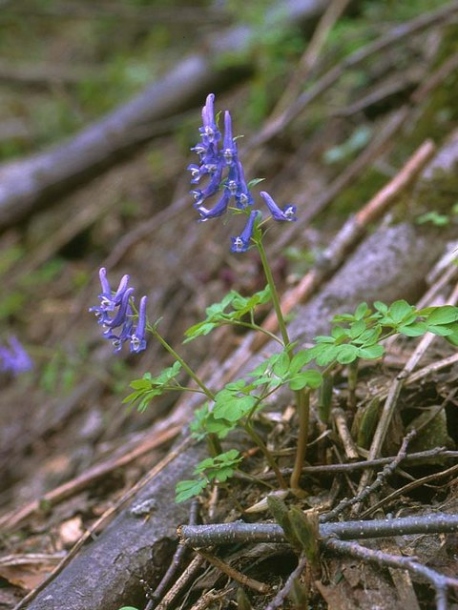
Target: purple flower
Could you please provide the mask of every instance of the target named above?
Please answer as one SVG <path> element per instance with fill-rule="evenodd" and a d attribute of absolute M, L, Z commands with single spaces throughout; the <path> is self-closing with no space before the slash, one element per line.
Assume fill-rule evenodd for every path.
<path fill-rule="evenodd" d="M 11 335 L 7 340 L 9 347 L 4 346 L 0 346 L 0 371 L 8 372 L 16 376 L 33 368 L 33 362 L 17 338 Z"/>
<path fill-rule="evenodd" d="M 232 246 L 231 247 L 231 251 L 235 253 L 239 253 L 247 251 L 249 249 L 252 236 L 254 228 L 255 221 L 258 216 L 260 212 L 256 210 L 251 211 L 247 222 L 244 229 L 240 235 L 236 237 L 231 237 Z"/>
<path fill-rule="evenodd" d="M 130 334 L 130 351 L 136 353 L 145 349 L 146 347 L 146 341 L 145 337 L 146 329 L 146 313 L 147 297 L 143 296 L 140 301 L 138 319 L 137 325 Z"/>
<path fill-rule="evenodd" d="M 273 219 L 277 221 L 296 221 L 297 217 L 295 216 L 296 210 L 296 206 L 292 205 L 288 205 L 281 209 L 274 201 L 270 195 L 266 192 L 262 191 L 260 195 L 264 200 L 271 214 Z"/>
<path fill-rule="evenodd" d="M 121 301 L 113 318 L 106 317 L 106 318 L 103 322 L 103 326 L 108 329 L 118 328 L 125 325 L 126 321 L 132 316 L 132 309 L 130 303 L 130 299 L 134 292 L 134 288 L 130 287 L 123 294 Z M 105 331 L 104 334 L 108 335 L 109 331 Z"/>
<path fill-rule="evenodd" d="M 88 310 L 94 312 L 99 322 L 104 328 L 103 336 L 112 342 L 115 352 L 119 352 L 125 342 L 130 341 L 130 351 L 137 353 L 146 348 L 146 311 L 147 297 L 143 296 L 140 301 L 140 309 L 137 324 L 133 324 L 136 317 L 133 306 L 134 298 L 134 287 L 128 287 L 129 275 L 123 275 L 117 290 L 113 292 L 108 281 L 105 268 L 101 268 L 99 274 L 100 281 L 102 286 L 102 292 L 99 296 L 100 305 L 92 307 Z"/>
<path fill-rule="evenodd" d="M 202 205 L 196 206 L 196 208 L 200 215 L 202 223 L 203 222 L 209 219 L 221 216 L 225 213 L 229 204 L 230 196 L 230 192 L 226 189 L 225 189 L 222 196 L 219 201 L 212 209 L 208 209 Z"/>
<path fill-rule="evenodd" d="M 227 111 L 225 111 L 225 129 L 224 134 L 223 149 L 222 154 L 226 164 L 229 166 L 235 162 L 237 158 L 237 146 L 235 141 L 232 135 L 232 123 L 230 113 Z"/>
<path fill-rule="evenodd" d="M 215 95 L 211 93 L 207 96 L 205 105 L 202 110 L 202 118 L 203 126 L 199 130 L 202 135 L 203 142 L 214 143 L 221 139 L 221 135 L 217 127 L 214 117 L 214 103 Z"/>
<path fill-rule="evenodd" d="M 249 206 L 253 205 L 254 201 L 250 191 L 246 183 L 244 173 L 243 167 L 240 161 L 237 161 L 236 165 L 237 171 L 237 189 L 235 194 L 236 206 L 240 209 L 244 209 Z"/>
<path fill-rule="evenodd" d="M 199 156 L 199 163 L 189 164 L 188 169 L 191 173 L 191 184 L 199 184 L 204 177 L 207 182 L 202 188 L 194 188 L 191 192 L 194 198 L 194 205 L 200 216 L 200 220 L 204 221 L 222 216 L 229 210 L 234 209 L 248 211 L 254 204 L 254 200 L 245 178 L 243 166 L 239 159 L 236 140 L 233 136 L 231 114 L 226 110 L 224 114 L 224 136 L 222 137 L 215 120 L 214 111 L 215 94 L 208 94 L 202 113 L 202 126 L 199 130 L 201 137 L 201 141 L 191 149 Z M 296 209 L 295 205 L 288 205 L 281 209 L 266 192 L 261 192 L 272 217 L 275 221 L 296 221 Z M 231 238 L 232 242 L 231 251 L 236 252 L 244 252 L 249 248 L 256 215 L 261 215 L 260 211 L 255 215 L 251 210 L 245 229 L 239 237 Z M 206 202 L 222 191 L 220 197 L 213 206 Z"/>
<path fill-rule="evenodd" d="M 105 268 L 101 268 L 99 272 L 99 276 L 102 288 L 102 292 L 99 296 L 100 302 L 100 306 L 91 307 L 89 311 L 94 311 L 98 319 L 98 323 L 104 326 L 108 320 L 109 322 L 109 312 L 112 312 L 121 304 L 122 298 L 127 289 L 129 280 L 129 276 L 125 275 L 122 277 L 117 290 L 113 292 L 108 281 Z"/>

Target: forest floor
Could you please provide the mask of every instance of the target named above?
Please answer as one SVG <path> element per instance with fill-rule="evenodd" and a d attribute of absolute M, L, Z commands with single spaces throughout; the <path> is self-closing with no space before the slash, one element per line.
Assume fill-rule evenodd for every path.
<path fill-rule="evenodd" d="M 205 380 L 245 367 L 270 349 L 257 347 L 248 332 L 225 329 L 185 344 L 184 331 L 204 317 L 206 308 L 233 289 L 246 296 L 265 287 L 259 255 L 230 253 L 235 221 L 197 223 L 187 168 L 195 160 L 190 149 L 198 140 L 204 94 L 116 164 L 2 229 L 0 236 L 0 340 L 16 336 L 33 360 L 33 369 L 18 376 L 0 372 L 0 609 L 43 608 L 34 598 L 71 560 L 96 523 L 98 535 L 113 516 L 124 510 L 123 498 L 180 446 L 195 407 L 174 392 L 158 397 L 142 413 L 123 404 L 131 382 L 149 371 L 154 376 L 173 363 L 161 345 L 151 340 L 142 354 L 114 353 L 88 309 L 98 304 L 100 267 L 106 267 L 113 285 L 128 273 L 138 294 L 147 294 L 150 321 L 160 320 L 161 334 Z M 397 11 L 381 2 L 336 2 L 303 31 L 296 27 L 289 36 L 258 35 L 246 55 L 250 68 L 238 83 L 214 80 L 217 110 L 230 109 L 248 179 L 259 178 L 279 203 L 296 203 L 298 221 L 266 231 L 265 243 L 284 309 L 291 309 L 295 334 L 305 345 L 329 330 L 333 313 L 353 312 L 359 302 L 406 300 L 413 305 L 456 304 L 456 244 L 458 216 L 458 107 L 458 3 L 424 1 Z M 349 384 L 352 368 L 343 365 L 335 371 L 329 419 L 319 418 L 320 398 L 314 403 L 301 490 L 281 490 L 282 507 L 324 517 L 340 506 L 329 521 L 363 520 L 458 513 L 458 420 L 456 348 L 443 339 L 390 338 L 383 359 L 361 362 L 356 388 Z M 13 161 L 40 154 L 77 133 L 167 74 L 187 53 L 205 50 L 206 36 L 236 25 L 253 27 L 264 17 L 263 3 L 254 2 L 244 21 L 236 1 L 231 11 L 203 1 L 201 9 L 186 10 L 177 2 L 68 3 L 55 0 L 42 4 L 28 0 L 19 6 L 7 2 L 0 17 L 0 191 L 4 169 Z M 118 605 L 84 603 L 86 608 L 255 608 L 405 609 L 458 608 L 458 589 L 446 586 L 442 598 L 436 581 L 389 564 L 388 556 L 409 557 L 452 580 L 458 573 L 458 533 L 439 531 L 370 539 L 365 548 L 380 552 L 378 566 L 369 558 L 322 547 L 315 564 L 288 541 L 211 546 L 183 557 L 171 582 L 189 568 L 189 577 L 180 592 L 135 575 L 138 591 L 131 597 L 116 592 Z M 246 457 L 239 473 L 226 485 L 210 487 L 199 496 L 200 506 L 183 504 L 179 510 L 204 523 L 273 522 L 265 502 L 266 490 L 277 491 L 278 483 L 262 453 L 238 431 L 227 442 Z M 290 476 L 297 443 L 297 416 L 292 396 L 282 396 L 255 421 L 284 478 Z M 388 395 L 403 377 L 386 439 L 376 456 L 371 454 L 373 435 Z M 393 226 L 413 227 L 414 239 L 406 237 L 406 252 L 391 256 L 404 242 L 377 249 L 378 236 Z M 171 501 L 169 519 L 174 545 L 180 520 Z M 321 315 L 306 307 L 323 292 Z M 154 513 L 144 509 L 139 520 L 154 527 Z M 76 600 L 68 599 L 55 607 L 78 608 Z M 354 282 L 356 290 L 347 301 L 344 296 Z M 261 308 L 259 323 L 272 312 Z"/>

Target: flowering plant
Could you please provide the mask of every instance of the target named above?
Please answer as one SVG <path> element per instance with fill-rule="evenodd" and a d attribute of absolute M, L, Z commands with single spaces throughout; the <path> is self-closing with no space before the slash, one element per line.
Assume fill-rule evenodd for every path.
<path fill-rule="evenodd" d="M 222 450 L 221 443 L 235 427 L 242 428 L 261 451 L 275 474 L 280 487 L 298 491 L 308 438 L 310 399 L 313 390 L 322 389 L 317 412 L 324 423 L 328 423 L 330 408 L 329 380 L 334 367 L 345 364 L 354 378 L 359 359 L 379 359 L 384 353 L 383 340 L 397 333 L 412 337 L 421 335 L 428 331 L 446 337 L 453 343 L 458 344 L 458 308 L 449 306 L 418 310 L 404 301 L 397 301 L 389 306 L 379 302 L 375 303 L 373 311 L 366 303 L 360 304 L 354 313 L 336 316 L 330 335 L 317 337 L 314 346 L 299 350 L 290 340 L 275 282 L 263 243 L 263 226 L 270 220 L 283 223 L 296 221 L 296 207 L 289 203 L 281 209 L 266 191 L 261 191 L 260 196 L 269 213 L 267 218 L 257 206 L 251 189 L 258 181 L 247 182 L 232 129 L 232 121 L 229 111 L 224 112 L 224 134 L 220 132 L 214 112 L 214 94 L 209 94 L 203 109 L 199 143 L 192 148 L 200 162 L 189 165 L 195 209 L 202 223 L 232 213 L 246 215 L 246 223 L 240 234 L 231 238 L 231 252 L 242 253 L 253 247 L 258 251 L 266 281 L 265 289 L 246 297 L 232 289 L 221 301 L 207 308 L 205 319 L 189 328 L 184 335 L 187 342 L 226 324 L 240 325 L 265 334 L 280 346 L 280 350 L 268 357 L 244 378 L 232 380 L 216 392 L 212 391 L 172 346 L 160 334 L 157 324 L 149 325 L 146 314 L 147 296 L 142 297 L 136 310 L 133 287 L 129 287 L 129 276 L 123 276 L 116 291 L 111 290 L 104 267 L 98 272 L 102 288 L 99 305 L 91 308 L 103 329 L 103 336 L 112 342 L 117 353 L 127 341 L 131 352 L 138 353 L 146 348 L 146 333 L 151 334 L 173 357 L 175 363 L 154 377 L 149 373 L 131 383 L 132 393 L 123 400 L 144 410 L 153 398 L 167 391 L 196 391 L 201 393 L 205 404 L 196 411 L 190 430 L 193 438 L 207 441 L 210 456 L 195 467 L 195 479 L 180 482 L 177 487 L 177 502 L 199 494 L 210 484 L 225 484 L 242 462 L 242 457 L 237 449 Z M 286 385 L 294 395 L 298 424 L 297 443 L 291 477 L 287 483 L 262 438 L 254 428 L 254 419 L 266 403 L 266 399 Z M 279 337 L 255 323 L 254 313 L 257 307 L 270 303 L 276 315 Z M 183 369 L 195 383 L 198 389 L 183 386 L 177 379 Z"/>

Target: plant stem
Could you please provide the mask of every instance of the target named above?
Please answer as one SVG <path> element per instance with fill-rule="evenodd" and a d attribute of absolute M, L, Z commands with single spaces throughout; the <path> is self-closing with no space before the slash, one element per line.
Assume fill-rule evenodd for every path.
<path fill-rule="evenodd" d="M 289 357 L 292 358 L 292 350 L 285 322 L 281 308 L 280 301 L 273 276 L 271 268 L 268 262 L 265 250 L 262 243 L 262 239 L 256 239 L 256 245 L 259 252 L 264 273 L 270 289 L 271 297 L 278 324 L 284 345 Z"/>
<path fill-rule="evenodd" d="M 304 389 L 295 392 L 296 400 L 296 406 L 298 414 L 299 422 L 298 442 L 293 470 L 290 481 L 290 485 L 292 489 L 299 489 L 299 482 L 307 448 L 309 422 L 310 408 L 310 390 Z M 287 355 L 291 361 L 293 357 L 293 350 L 290 340 L 281 308 L 280 301 L 271 269 L 262 242 L 262 238 L 258 238 L 255 242 L 259 252 L 264 273 L 270 289 L 272 302 L 277 319 L 279 328 Z"/>
<path fill-rule="evenodd" d="M 186 372 L 189 376 L 194 381 L 207 397 L 209 400 L 214 401 L 215 398 L 213 393 L 211 391 L 202 381 L 199 377 L 180 355 L 175 350 L 162 336 L 157 330 L 155 326 L 149 326 L 148 329 L 164 348 L 175 360 L 179 362 L 182 367 Z"/>
<path fill-rule="evenodd" d="M 149 326 L 148 329 L 170 355 L 177 361 L 203 392 L 209 400 L 214 401 L 215 397 L 211 391 L 202 381 L 199 377 L 180 355 L 175 350 L 162 336 L 157 330 L 156 326 Z M 220 441 L 216 434 L 208 434 L 206 440 L 209 453 L 212 457 L 215 457 L 222 452 Z"/>
<path fill-rule="evenodd" d="M 252 427 L 248 421 L 244 426 L 247 433 L 252 439 L 255 443 L 260 449 L 276 476 L 279 484 L 281 488 L 286 489 L 288 486 L 279 468 L 265 444 L 262 439 Z"/>
<path fill-rule="evenodd" d="M 294 465 L 290 480 L 290 486 L 293 490 L 299 488 L 299 482 L 305 457 L 307 447 L 309 422 L 310 400 L 310 390 L 296 391 L 297 408 L 299 420 L 299 431 Z"/>

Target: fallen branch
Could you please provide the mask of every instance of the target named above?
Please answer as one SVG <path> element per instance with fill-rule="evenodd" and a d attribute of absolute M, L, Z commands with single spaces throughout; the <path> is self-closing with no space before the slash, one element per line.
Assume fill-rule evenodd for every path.
<path fill-rule="evenodd" d="M 370 549 L 353 542 L 348 542 L 331 538 L 323 542 L 323 547 L 330 550 L 357 558 L 367 562 L 374 563 L 382 567 L 389 567 L 406 570 L 417 576 L 427 580 L 434 588 L 436 592 L 436 610 L 447 610 L 447 589 L 452 587 L 458 589 L 458 579 L 446 576 L 418 562 L 414 558 L 391 554 L 378 550 Z"/>
<path fill-rule="evenodd" d="M 35 156 L 3 165 L 0 169 L 0 232 L 55 201 L 62 196 L 83 186 L 91 180 L 135 152 L 154 137 L 169 132 L 172 125 L 167 120 L 201 103 L 209 91 L 218 91 L 246 78 L 253 73 L 253 60 L 246 54 L 243 60 L 241 51 L 248 49 L 255 32 L 246 28 L 235 28 L 203 42 L 204 52 L 189 55 L 166 75 L 132 100 L 85 129 L 65 143 Z M 286 33 L 291 26 L 304 25 L 316 19 L 328 3 L 317 0 L 297 0 L 286 5 L 288 10 L 272 12 L 265 17 L 273 25 Z M 220 61 L 229 51 L 233 59 L 231 64 Z"/>
<path fill-rule="evenodd" d="M 342 540 L 351 540 L 376 538 L 414 534 L 433 534 L 458 532 L 458 514 L 434 513 L 426 515 L 367 521 L 352 521 L 320 524 L 319 529 L 320 538 L 324 540 L 336 537 Z M 286 539 L 282 528 L 274 523 L 256 523 L 233 522 L 233 523 L 201 525 L 183 525 L 177 530 L 182 543 L 195 548 L 227 544 L 251 543 L 255 542 L 284 543 Z"/>

